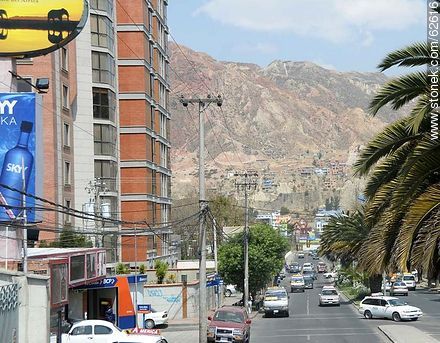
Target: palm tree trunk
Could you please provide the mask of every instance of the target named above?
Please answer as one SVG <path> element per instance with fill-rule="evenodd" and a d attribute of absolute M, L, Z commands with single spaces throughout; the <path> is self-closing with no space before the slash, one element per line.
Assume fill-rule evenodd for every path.
<path fill-rule="evenodd" d="M 369 276 L 369 284 L 371 292 L 372 293 L 377 293 L 382 291 L 382 275 L 378 274 L 374 275 Z"/>

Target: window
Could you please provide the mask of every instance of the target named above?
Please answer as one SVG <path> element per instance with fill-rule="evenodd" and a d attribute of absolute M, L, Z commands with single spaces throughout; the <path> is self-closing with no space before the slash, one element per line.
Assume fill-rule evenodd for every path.
<path fill-rule="evenodd" d="M 70 185 L 71 183 L 71 174 L 70 163 L 69 161 L 65 161 L 64 164 L 64 185 Z"/>
<path fill-rule="evenodd" d="M 169 196 L 168 191 L 168 176 L 163 174 L 161 174 L 161 192 L 160 196 L 164 197 L 168 197 Z"/>
<path fill-rule="evenodd" d="M 169 205 L 165 204 L 161 204 L 161 222 L 163 223 L 167 223 L 169 219 Z"/>
<path fill-rule="evenodd" d="M 380 304 L 378 305 L 384 307 L 388 305 L 387 301 L 382 299 L 381 301 L 380 299 Z"/>
<path fill-rule="evenodd" d="M 113 331 L 109 328 L 105 326 L 100 325 L 96 325 L 94 328 L 94 331 L 95 335 L 108 335 L 113 333 Z"/>
<path fill-rule="evenodd" d="M 62 104 L 63 108 L 69 109 L 69 90 L 67 86 L 65 85 L 63 85 L 62 88 Z"/>
<path fill-rule="evenodd" d="M 106 119 L 115 122 L 115 114 L 116 104 L 115 93 L 110 90 L 103 88 L 93 88 L 93 114 L 95 119 Z"/>
<path fill-rule="evenodd" d="M 157 172 L 154 170 L 152 170 L 152 194 L 154 195 L 158 194 L 156 193 L 157 189 L 156 191 L 157 185 L 156 179 L 157 175 Z"/>
<path fill-rule="evenodd" d="M 160 130 L 159 134 L 163 137 L 166 138 L 167 136 L 167 117 L 165 115 L 161 114 L 160 115 Z"/>
<path fill-rule="evenodd" d="M 103 47 L 113 51 L 114 47 L 114 31 L 113 24 L 108 17 L 101 16 L 94 14 L 90 14 L 91 37 L 91 41 L 93 46 Z"/>
<path fill-rule="evenodd" d="M 106 179 L 106 183 L 107 185 L 107 180 L 116 180 L 118 173 L 118 166 L 116 162 L 111 161 L 95 160 L 94 165 L 95 178 L 99 178 Z"/>
<path fill-rule="evenodd" d="M 30 83 L 32 83 L 32 78 L 28 77 L 30 78 L 17 79 L 17 92 L 32 92 L 32 87 Z M 26 82 L 27 81 L 29 82 Z"/>
<path fill-rule="evenodd" d="M 72 335 L 76 336 L 77 335 L 91 335 L 92 333 L 92 326 L 79 326 L 72 330 Z"/>
<path fill-rule="evenodd" d="M 105 11 L 111 17 L 113 17 L 113 1 L 111 0 L 91 0 L 90 3 L 91 9 Z"/>
<path fill-rule="evenodd" d="M 70 131 L 70 125 L 68 123 L 64 123 L 63 128 L 63 143 L 65 147 L 69 147 L 71 146 Z"/>
<path fill-rule="evenodd" d="M 68 71 L 68 52 L 67 48 L 63 47 L 62 47 L 60 51 L 61 51 L 61 66 L 62 70 L 67 71 Z"/>
<path fill-rule="evenodd" d="M 96 254 L 88 254 L 87 257 L 87 278 L 90 279 L 96 277 Z M 96 332 L 96 326 L 95 328 L 95 334 Z"/>
<path fill-rule="evenodd" d="M 167 104 L 167 94 L 166 87 L 161 83 L 159 83 L 159 104 L 164 108 L 166 108 Z"/>
<path fill-rule="evenodd" d="M 95 155 L 104 155 L 116 157 L 116 149 L 117 133 L 116 128 L 110 125 L 102 124 L 94 124 L 94 151 Z"/>
<path fill-rule="evenodd" d="M 155 148 L 156 142 L 155 138 L 152 137 L 151 140 L 151 161 L 154 162 L 155 158 Z"/>
<path fill-rule="evenodd" d="M 166 168 L 169 166 L 167 165 L 168 159 L 168 148 L 166 145 L 162 144 L 160 144 L 160 166 Z"/>
<path fill-rule="evenodd" d="M 71 217 L 69 213 L 71 211 L 67 210 L 65 211 L 68 213 L 64 213 L 64 222 L 67 223 L 71 223 Z M 65 200 L 65 207 L 68 209 L 72 208 L 71 207 L 71 201 L 69 200 Z"/>
<path fill-rule="evenodd" d="M 85 260 L 85 255 L 80 255 L 78 256 L 71 256 L 70 259 L 70 281 L 73 282 L 83 280 L 85 279 L 85 272 L 84 268 Z"/>
<path fill-rule="evenodd" d="M 92 78 L 93 82 L 105 83 L 114 86 L 115 82 L 115 62 L 111 55 L 107 53 L 92 51 Z"/>

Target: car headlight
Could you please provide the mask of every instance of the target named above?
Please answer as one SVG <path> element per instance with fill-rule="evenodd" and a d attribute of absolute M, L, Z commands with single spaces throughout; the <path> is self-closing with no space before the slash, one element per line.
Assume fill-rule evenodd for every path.
<path fill-rule="evenodd" d="M 234 329 L 233 331 L 233 335 L 235 336 L 239 336 L 244 334 L 243 333 L 240 329 Z"/>

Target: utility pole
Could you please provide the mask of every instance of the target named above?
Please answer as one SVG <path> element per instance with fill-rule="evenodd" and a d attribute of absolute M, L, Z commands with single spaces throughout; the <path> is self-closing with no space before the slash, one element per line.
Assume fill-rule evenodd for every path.
<path fill-rule="evenodd" d="M 101 199 L 101 193 L 109 191 L 108 190 L 105 183 L 100 178 L 96 178 L 92 181 L 89 181 L 89 183 L 86 187 L 86 191 L 93 196 L 94 216 L 95 214 L 94 220 L 96 233 L 95 238 L 94 247 L 99 247 L 100 245 L 104 248 L 104 238 L 105 236 L 102 231 L 102 242 L 99 237 L 101 232 L 100 232 L 103 228 L 102 218 L 96 218 L 96 216 L 102 216 Z"/>
<path fill-rule="evenodd" d="M 205 151 L 204 135 L 205 137 L 204 128 L 204 111 L 211 103 L 215 103 L 220 107 L 222 104 L 223 100 L 221 96 L 213 97 L 209 95 L 205 98 L 187 98 L 181 97 L 180 101 L 185 108 L 190 104 L 198 104 L 199 114 L 199 203 L 200 207 L 199 228 L 200 240 L 199 269 L 199 343 L 207 343 L 207 297 L 206 274 L 206 234 L 205 219 L 207 203 L 205 197 L 205 172 L 204 168 L 205 162 L 204 149 Z"/>
<path fill-rule="evenodd" d="M 215 269 L 216 279 L 218 276 L 218 266 L 217 247 L 217 232 L 216 221 L 214 217 L 213 219 L 213 230 L 214 250 L 214 257 Z M 221 300 L 220 293 L 220 285 L 216 285 L 216 308 L 220 307 L 220 298 Z"/>
<path fill-rule="evenodd" d="M 240 183 L 235 182 L 237 188 L 243 187 L 245 194 L 245 219 L 244 242 L 244 306 L 247 311 L 249 311 L 249 221 L 248 198 L 248 191 L 253 187 L 255 190 L 257 183 L 253 178 L 258 177 L 258 174 L 255 172 L 246 171 L 243 173 L 235 173 L 235 176 L 240 176 L 244 178 L 244 181 Z"/>

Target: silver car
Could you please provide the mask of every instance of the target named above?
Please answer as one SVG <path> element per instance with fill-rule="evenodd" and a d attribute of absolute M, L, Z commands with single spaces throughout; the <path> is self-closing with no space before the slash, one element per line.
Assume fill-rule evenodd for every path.
<path fill-rule="evenodd" d="M 392 296 L 398 294 L 408 296 L 408 289 L 407 285 L 403 282 L 399 281 L 395 281 L 391 286 L 390 291 L 390 296 Z"/>
<path fill-rule="evenodd" d="M 336 289 L 332 286 L 324 286 L 320 294 L 319 295 L 319 306 L 328 305 L 335 305 L 340 306 L 340 296 Z"/>

